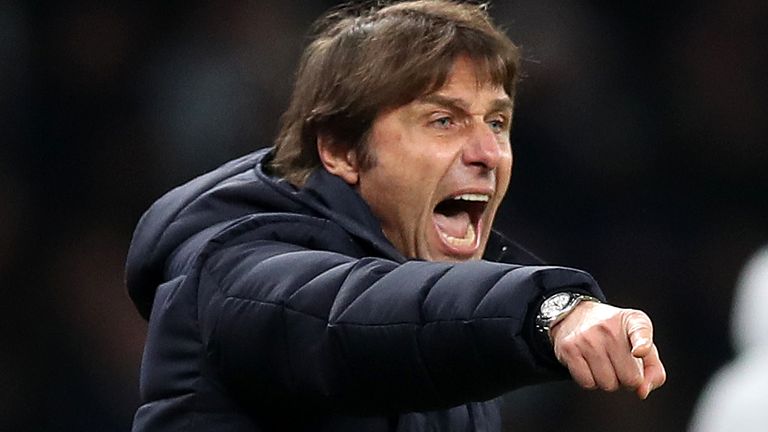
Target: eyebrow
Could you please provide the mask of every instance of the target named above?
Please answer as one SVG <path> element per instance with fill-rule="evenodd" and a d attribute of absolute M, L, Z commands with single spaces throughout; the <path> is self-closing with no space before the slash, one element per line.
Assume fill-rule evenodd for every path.
<path fill-rule="evenodd" d="M 418 99 L 419 102 L 433 104 L 443 106 L 448 108 L 457 109 L 467 112 L 469 112 L 469 105 L 464 99 L 449 97 L 432 93 L 419 98 Z M 493 100 L 491 104 L 489 112 L 508 111 L 512 111 L 513 107 L 513 103 L 511 99 L 507 97 Z"/>

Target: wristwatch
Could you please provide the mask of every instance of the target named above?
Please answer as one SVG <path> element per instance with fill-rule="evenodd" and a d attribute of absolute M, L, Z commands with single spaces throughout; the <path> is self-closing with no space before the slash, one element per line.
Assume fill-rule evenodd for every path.
<path fill-rule="evenodd" d="M 577 305 L 583 301 L 592 301 L 600 303 L 602 302 L 595 297 L 579 293 L 569 292 L 559 292 L 545 299 L 540 306 L 539 312 L 536 317 L 536 328 L 540 333 L 545 334 L 548 340 L 552 342 L 550 331 L 553 327 L 567 316 Z"/>

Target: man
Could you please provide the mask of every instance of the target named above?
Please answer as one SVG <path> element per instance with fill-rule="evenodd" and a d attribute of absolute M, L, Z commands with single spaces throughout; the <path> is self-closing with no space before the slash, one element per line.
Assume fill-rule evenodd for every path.
<path fill-rule="evenodd" d="M 633 389 L 642 399 L 666 380 L 646 314 L 608 306 L 594 279 L 579 270 L 541 265 L 534 257 L 490 230 L 511 175 L 512 155 L 509 139 L 519 55 L 516 47 L 495 27 L 481 7 L 440 0 L 421 0 L 356 12 L 334 11 L 319 22 L 316 37 L 304 53 L 292 99 L 275 146 L 231 162 L 167 194 L 144 215 L 137 229 L 128 257 L 127 282 L 132 299 L 150 324 L 141 377 L 142 401 L 134 422 L 135 431 L 325 431 L 501 430 L 498 396 L 520 386 L 570 376 L 584 388 Z"/>

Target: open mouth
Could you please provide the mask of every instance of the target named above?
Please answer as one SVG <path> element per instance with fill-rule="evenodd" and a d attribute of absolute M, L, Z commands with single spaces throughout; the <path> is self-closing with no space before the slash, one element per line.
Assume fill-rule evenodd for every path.
<path fill-rule="evenodd" d="M 433 219 L 439 234 L 446 244 L 456 249 L 471 252 L 478 246 L 481 219 L 490 199 L 488 194 L 466 193 L 450 197 L 438 203 L 434 210 Z"/>

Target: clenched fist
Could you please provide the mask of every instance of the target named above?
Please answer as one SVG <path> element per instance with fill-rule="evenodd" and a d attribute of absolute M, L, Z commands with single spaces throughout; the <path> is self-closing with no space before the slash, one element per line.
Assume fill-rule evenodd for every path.
<path fill-rule="evenodd" d="M 614 391 L 622 387 L 632 390 L 642 399 L 646 399 L 651 391 L 663 385 L 666 379 L 666 373 L 656 346 L 653 342 L 653 330 L 650 318 L 642 311 L 620 308 L 592 301 L 584 301 L 579 304 L 561 321 L 552 328 L 550 333 L 557 359 L 568 368 L 573 379 L 584 388 L 591 389 L 599 388 L 608 391 Z"/>

